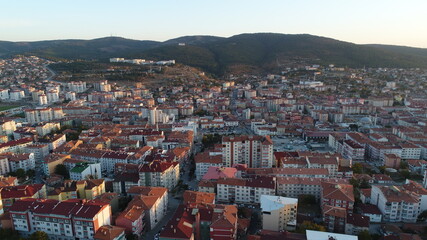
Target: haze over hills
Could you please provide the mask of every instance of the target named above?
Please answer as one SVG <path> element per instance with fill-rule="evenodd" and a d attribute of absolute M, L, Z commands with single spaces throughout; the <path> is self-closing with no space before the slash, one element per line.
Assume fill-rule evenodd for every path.
<path fill-rule="evenodd" d="M 328 38 L 305 34 L 299 35 L 267 33 L 257 33 L 253 34 L 241 34 L 226 38 L 211 36 L 187 36 L 173 39 L 163 42 L 134 40 L 117 37 L 109 37 L 90 40 L 59 40 L 32 42 L 0 42 L 0 57 L 4 57 L 17 54 L 31 54 L 48 58 L 77 59 L 85 59 L 106 61 L 109 57 L 143 58 L 157 60 L 175 59 L 179 63 L 201 68 L 207 71 L 219 74 L 223 73 L 232 66 L 239 65 L 253 66 L 263 69 L 273 69 L 290 60 L 304 59 L 311 63 L 334 64 L 341 66 L 358 67 L 400 67 L 405 68 L 414 67 L 427 68 L 427 49 L 398 46 L 378 45 L 360 45 Z M 178 43 L 185 43 L 185 46 L 179 46 Z"/>

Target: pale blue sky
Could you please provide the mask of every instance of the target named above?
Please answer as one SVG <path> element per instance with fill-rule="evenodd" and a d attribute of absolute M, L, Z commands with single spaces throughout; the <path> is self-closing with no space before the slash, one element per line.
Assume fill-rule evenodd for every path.
<path fill-rule="evenodd" d="M 403 45 L 427 48 L 427 0 L 260 0 L 256 1 L 250 0 L 153 0 L 149 1 L 141 0 L 40 0 L 0 0 L 0 40 L 15 41 L 26 41 L 60 39 L 91 39 L 113 35 L 133 39 L 162 41 L 184 35 L 213 35 L 226 37 L 242 33 L 267 32 L 287 33 L 291 34 L 305 33 L 333 38 L 356 43 L 375 43 Z"/>

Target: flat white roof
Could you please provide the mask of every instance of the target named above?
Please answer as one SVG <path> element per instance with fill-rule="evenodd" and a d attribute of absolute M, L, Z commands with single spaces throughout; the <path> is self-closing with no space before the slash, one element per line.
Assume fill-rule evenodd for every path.
<path fill-rule="evenodd" d="M 278 196 L 266 195 L 261 195 L 261 197 L 260 199 L 262 211 L 267 211 L 267 212 L 279 209 L 284 207 L 285 205 L 290 204 L 296 204 L 298 203 L 298 199 L 294 198 L 290 198 Z"/>
<path fill-rule="evenodd" d="M 310 230 L 306 230 L 306 234 L 307 240 L 328 240 L 332 238 L 335 240 L 358 240 L 358 237 L 353 235 L 341 234 L 326 232 L 316 231 Z"/>

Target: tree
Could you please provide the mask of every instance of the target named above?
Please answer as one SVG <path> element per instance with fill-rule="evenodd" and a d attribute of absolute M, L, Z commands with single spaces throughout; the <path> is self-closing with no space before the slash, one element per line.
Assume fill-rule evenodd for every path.
<path fill-rule="evenodd" d="M 21 179 L 24 178 L 25 178 L 26 174 L 25 170 L 21 168 L 16 170 L 16 174 L 17 178 Z"/>
<path fill-rule="evenodd" d="M 349 180 L 349 182 L 352 186 L 353 184 L 353 187 L 354 189 L 359 188 L 360 182 L 356 179 L 353 178 Z"/>
<path fill-rule="evenodd" d="M 29 178 L 33 178 L 35 175 L 35 170 L 34 169 L 30 169 L 26 171 L 26 174 Z"/>
<path fill-rule="evenodd" d="M 297 232 L 300 233 L 306 233 L 306 230 L 312 230 L 325 232 L 326 230 L 327 229 L 323 226 L 310 221 L 305 221 L 298 227 Z"/>
<path fill-rule="evenodd" d="M 55 174 L 61 175 L 65 177 L 64 178 L 68 179 L 69 177 L 69 173 L 65 166 L 66 165 L 60 164 L 59 164 L 55 166 L 55 171 L 54 169 Z"/>
<path fill-rule="evenodd" d="M 308 205 L 316 204 L 316 197 L 314 195 L 310 195 L 309 194 L 305 195 L 300 195 L 298 198 L 298 202 L 299 204 Z"/>
<path fill-rule="evenodd" d="M 423 211 L 418 217 L 418 221 L 425 221 L 427 218 L 427 210 Z"/>
<path fill-rule="evenodd" d="M 363 189 L 371 188 L 371 186 L 367 180 L 366 179 L 362 179 L 362 181 L 360 183 L 360 188 Z"/>
<path fill-rule="evenodd" d="M 29 236 L 28 240 L 49 240 L 48 234 L 44 232 L 40 231 L 37 231 L 35 232 Z"/>
<path fill-rule="evenodd" d="M 359 174 L 363 173 L 363 165 L 360 163 L 355 163 L 352 167 L 353 173 L 355 174 Z"/>
<path fill-rule="evenodd" d="M 358 238 L 360 240 L 372 240 L 372 238 L 369 232 L 370 231 L 364 230 L 360 232 L 359 231 Z"/>
<path fill-rule="evenodd" d="M 19 234 L 15 231 L 11 229 L 0 229 L 0 239 L 5 240 L 20 240 Z"/>
<path fill-rule="evenodd" d="M 358 127 L 359 128 L 357 124 L 350 124 L 349 127 L 350 130 L 353 131 L 358 131 Z"/>
<path fill-rule="evenodd" d="M 126 239 L 127 240 L 137 240 L 138 238 L 138 236 L 134 234 L 130 233 L 128 235 L 127 233 L 125 237 Z"/>
<path fill-rule="evenodd" d="M 408 169 L 408 167 L 409 167 L 407 162 L 405 161 L 401 161 L 400 164 L 400 169 Z"/>
<path fill-rule="evenodd" d="M 403 178 L 408 179 L 410 177 L 411 173 L 409 171 L 405 169 L 406 170 L 401 170 L 400 173 Z"/>

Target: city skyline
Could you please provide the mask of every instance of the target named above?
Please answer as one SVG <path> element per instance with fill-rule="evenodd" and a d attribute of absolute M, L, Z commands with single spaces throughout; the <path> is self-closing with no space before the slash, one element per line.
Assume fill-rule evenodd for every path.
<path fill-rule="evenodd" d="M 403 4 L 399 1 L 348 1 L 344 3 L 337 1 L 325 1 L 320 5 L 313 1 L 303 1 L 299 2 L 279 1 L 262 2 L 241 0 L 230 2 L 221 1 L 207 2 L 187 1 L 183 3 L 168 1 L 159 2 L 136 1 L 128 1 L 124 4 L 120 5 L 112 1 L 76 1 L 53 5 L 51 1 L 25 1 L 4 3 L 3 8 L 7 10 L 0 17 L 0 30 L 2 34 L 0 41 L 34 41 L 64 39 L 91 39 L 109 36 L 118 36 L 131 39 L 163 41 L 183 36 L 196 35 L 207 35 L 227 37 L 243 33 L 269 32 L 289 34 L 312 34 L 360 44 L 385 44 L 427 48 L 427 33 L 420 31 L 427 19 L 423 11 L 427 6 L 425 1 L 413 1 L 411 5 Z"/>

